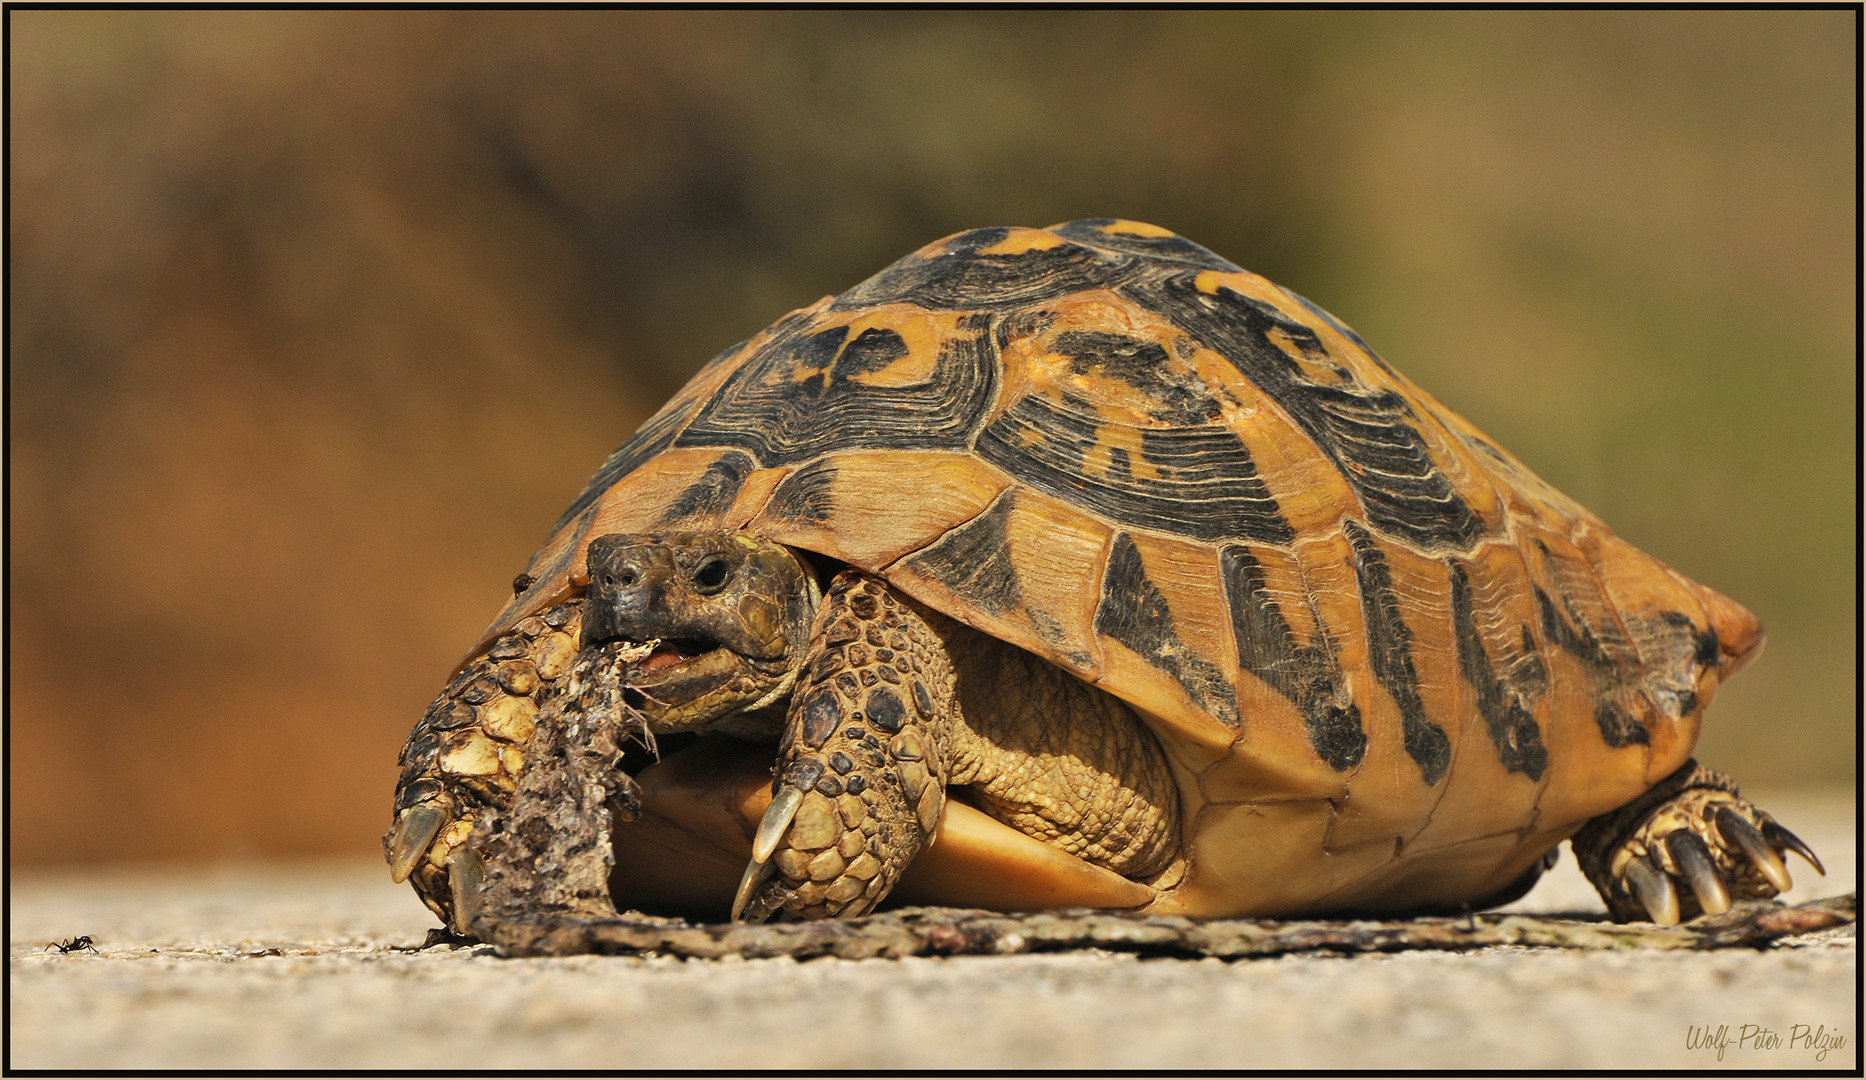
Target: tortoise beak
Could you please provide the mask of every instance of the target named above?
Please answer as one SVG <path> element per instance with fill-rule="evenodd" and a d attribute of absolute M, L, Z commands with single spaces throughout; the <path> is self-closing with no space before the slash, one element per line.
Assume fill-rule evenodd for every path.
<path fill-rule="evenodd" d="M 600 537 L 589 548 L 590 582 L 585 601 L 581 639 L 585 648 L 614 639 L 641 642 L 675 636 L 682 627 L 677 626 L 679 612 L 669 603 L 680 599 L 672 554 L 664 545 L 622 542 L 625 537 Z"/>

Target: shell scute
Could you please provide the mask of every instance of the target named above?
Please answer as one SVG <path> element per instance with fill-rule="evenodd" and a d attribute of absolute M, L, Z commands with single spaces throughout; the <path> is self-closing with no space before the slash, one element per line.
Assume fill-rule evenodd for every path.
<path fill-rule="evenodd" d="M 1406 394 L 1378 379 L 1378 369 L 1360 358 L 1332 354 L 1314 328 L 1276 303 L 1283 291 L 1253 275 L 1209 272 L 1175 274 L 1129 286 L 1126 291 L 1145 306 L 1164 313 L 1184 331 L 1224 356 L 1236 370 L 1236 377 L 1260 389 L 1300 427 L 1322 456 L 1333 462 L 1354 493 L 1369 526 L 1420 548 L 1468 549 L 1486 530 L 1434 456 Z"/>
<path fill-rule="evenodd" d="M 1080 220 L 1051 226 L 1049 231 L 1085 244 L 1130 254 L 1185 263 L 1204 268 L 1222 271 L 1237 271 L 1237 267 L 1209 250 L 1167 229 L 1149 224 L 1122 219 L 1101 218 Z"/>
<path fill-rule="evenodd" d="M 1452 636 L 1446 615 L 1448 587 L 1442 562 L 1391 541 L 1384 542 L 1350 521 L 1342 531 L 1360 609 L 1361 643 L 1372 684 L 1361 696 L 1370 735 L 1366 758 L 1352 776 L 1328 840 L 1331 850 L 1382 840 L 1403 848 L 1433 821 L 1445 797 L 1461 788 L 1462 741 L 1470 726 L 1463 710 L 1468 698 L 1449 659 Z"/>
<path fill-rule="evenodd" d="M 1582 552 L 1565 535 L 1525 525 L 1519 550 L 1525 562 L 1525 580 L 1519 587 L 1537 612 L 1531 630 L 1548 670 L 1548 722 L 1542 725 L 1548 760 L 1547 781 L 1538 805 L 1539 820 L 1566 821 L 1583 819 L 1599 808 L 1622 805 L 1645 790 L 1652 760 L 1652 734 L 1641 721 L 1648 713 L 1638 688 L 1639 664 L 1621 627 L 1620 614 L 1612 610 Z"/>
<path fill-rule="evenodd" d="M 1523 576 L 1521 553 L 1506 545 L 1489 545 L 1467 558 L 1447 558 L 1451 622 L 1456 642 L 1457 668 L 1473 707 L 1467 710 L 1473 730 L 1482 731 L 1500 768 L 1540 783 L 1547 768 L 1547 750 L 1542 735 L 1549 674 L 1531 629 L 1536 612 L 1528 596 L 1516 586 Z"/>
<path fill-rule="evenodd" d="M 748 528 L 780 542 L 814 551 L 875 572 L 908 553 L 926 546 L 929 537 L 939 536 L 980 516 L 1006 486 L 1004 478 L 969 455 L 945 450 L 922 450 L 915 459 L 915 489 L 911 498 L 904 498 L 899 483 L 902 461 L 893 450 L 855 449 L 818 458 L 788 474 Z M 863 529 L 848 529 L 844 522 L 862 520 Z"/>
<path fill-rule="evenodd" d="M 931 310 L 1000 310 L 1036 303 L 1121 280 L 1139 268 L 1137 260 L 1121 254 L 1072 243 L 1018 243 L 1019 234 L 1037 231 L 987 227 L 962 233 L 907 256 L 834 300 L 834 308 L 848 309 L 907 302 Z"/>
<path fill-rule="evenodd" d="M 1367 734 L 1363 719 L 1340 663 L 1339 642 L 1323 618 L 1295 560 L 1277 548 L 1230 545 L 1220 551 L 1220 582 L 1229 608 L 1240 671 L 1249 675 L 1240 686 L 1240 713 L 1254 718 L 1280 714 L 1285 706 L 1293 710 L 1316 758 L 1339 774 L 1358 767 L 1366 752 Z"/>
<path fill-rule="evenodd" d="M 1325 799 L 1206 806 L 1196 821 L 1187 854 L 1195 870 L 1189 882 L 1176 893 L 1174 909 L 1197 913 L 1226 896 L 1250 895 L 1253 909 L 1268 911 L 1308 910 L 1317 896 L 1335 893 L 1393 864 L 1393 844 L 1381 841 L 1343 849 L 1329 849 L 1327 839 L 1335 814 L 1334 804 Z M 1263 869 L 1301 867 L 1301 873 L 1266 874 Z"/>
<path fill-rule="evenodd" d="M 1113 535 L 1093 623 L 1097 636 L 1129 653 L 1152 670 L 1146 674 L 1134 670 L 1129 677 L 1136 683 L 1153 683 L 1153 693 L 1136 703 L 1162 719 L 1204 714 L 1232 734 L 1241 726 L 1236 699 L 1236 660 L 1212 549 L 1123 531 Z M 1193 735 L 1209 733 L 1202 725 L 1194 725 Z"/>
<path fill-rule="evenodd" d="M 1245 409 L 1230 386 L 1215 385 L 1200 372 L 1182 338 L 1160 334 L 1160 327 L 1134 326 L 1132 305 L 1098 290 L 1026 317 L 1000 343 L 1007 405 L 978 436 L 977 453 L 1024 484 L 1081 505 L 1113 522 L 1205 540 L 1229 537 L 1287 544 L 1294 536 L 1230 417 Z"/>
<path fill-rule="evenodd" d="M 736 446 L 764 467 L 797 463 L 851 447 L 898 450 L 965 449 L 995 396 L 998 369 L 986 333 L 987 319 L 974 315 L 940 316 L 912 308 L 870 313 L 833 312 L 801 324 L 743 357 L 673 441 L 678 446 Z"/>
<path fill-rule="evenodd" d="M 999 638 L 1044 656 L 1085 680 L 1096 681 L 1102 675 L 1100 639 L 1092 632 L 1093 613 L 1100 596 L 1085 584 L 1099 580 L 1112 531 L 1106 523 L 1062 501 L 1027 489 L 1011 486 L 985 513 L 889 567 L 888 577 L 911 596 Z"/>
<path fill-rule="evenodd" d="M 1726 657 L 1756 649 L 1761 633 L 1760 623 L 1747 611 L 1658 563 L 1663 573 L 1653 573 L 1654 559 L 1604 530 L 1586 528 L 1578 534 L 1577 545 L 1589 560 L 1608 606 L 1619 614 L 1628 650 L 1636 657 L 1637 689 L 1644 702 L 1644 724 L 1652 751 L 1646 778 L 1653 784 L 1684 763 L 1697 739 L 1702 719 L 1700 703 L 1708 700 L 1738 663 L 1726 664 Z"/>

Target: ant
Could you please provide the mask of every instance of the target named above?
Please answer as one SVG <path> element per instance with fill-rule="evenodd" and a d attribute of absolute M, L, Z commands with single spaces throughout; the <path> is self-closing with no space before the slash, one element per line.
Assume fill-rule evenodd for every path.
<path fill-rule="evenodd" d="M 60 954 L 66 954 L 76 951 L 88 950 L 96 954 L 92 937 L 88 935 L 83 935 L 61 942 L 50 943 L 46 946 L 46 950 L 57 949 Z"/>

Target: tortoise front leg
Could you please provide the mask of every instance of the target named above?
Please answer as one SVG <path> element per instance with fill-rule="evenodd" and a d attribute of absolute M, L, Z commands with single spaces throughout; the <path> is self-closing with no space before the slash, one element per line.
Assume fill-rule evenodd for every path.
<path fill-rule="evenodd" d="M 838 575 L 826 593 L 812 629 L 811 647 L 791 701 L 779 757 L 774 799 L 755 833 L 752 857 L 733 904 L 733 917 L 760 921 L 781 910 L 792 918 L 851 917 L 867 913 L 886 896 L 918 853 L 933 842 L 943 805 L 950 758 L 949 741 L 957 711 L 951 667 L 938 638 L 917 613 L 894 597 L 885 580 L 851 569 Z"/>
<path fill-rule="evenodd" d="M 525 619 L 467 665 L 442 691 L 410 734 L 399 759 L 402 769 L 394 800 L 395 822 L 382 841 L 394 881 L 410 881 L 424 904 L 457 933 L 455 891 L 476 886 L 477 862 L 464 843 L 477 820 L 489 810 L 508 808 L 523 770 L 523 749 L 546 697 L 560 693 L 578 651 L 580 600 Z"/>
<path fill-rule="evenodd" d="M 1823 875 L 1824 869 L 1812 850 L 1799 838 L 1741 796 L 1729 777 L 1689 761 L 1631 805 L 1591 820 L 1571 841 L 1582 871 L 1602 897 L 1617 922 L 1647 918 L 1664 925 L 1729 910 L 1733 899 L 1766 899 L 1788 890 L 1793 885 L 1783 859 L 1789 850 L 1799 854 Z"/>

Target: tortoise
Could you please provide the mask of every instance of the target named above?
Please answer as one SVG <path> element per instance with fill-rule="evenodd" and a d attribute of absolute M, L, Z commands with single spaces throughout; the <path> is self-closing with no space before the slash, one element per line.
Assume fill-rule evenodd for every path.
<path fill-rule="evenodd" d="M 410 880 L 427 907 L 464 934 L 455 898 L 475 821 L 510 803 L 538 710 L 561 698 L 578 651 L 627 643 L 647 657 L 621 691 L 648 728 L 618 765 L 635 779 L 634 820 L 615 825 L 610 889 L 618 905 L 720 919 L 857 917 L 885 900 L 1016 910 L 1086 907 L 1210 917 L 1440 911 L 1492 906 L 1523 895 L 1568 841 L 1614 918 L 1671 923 L 1790 888 L 1786 851 L 1820 865 L 1809 847 L 1691 756 L 1705 707 L 1764 643 L 1755 615 L 1633 547 L 1403 375 L 1325 310 L 1167 230 L 1133 221 L 1090 218 L 1046 228 L 979 228 L 928 245 L 844 293 L 794 312 L 715 358 L 601 465 L 513 586 L 514 594 L 407 740 L 385 849 L 395 881 Z"/>

